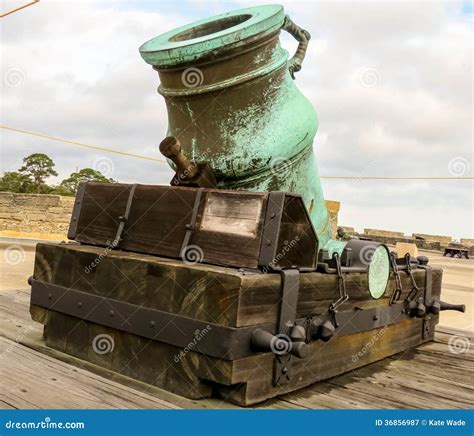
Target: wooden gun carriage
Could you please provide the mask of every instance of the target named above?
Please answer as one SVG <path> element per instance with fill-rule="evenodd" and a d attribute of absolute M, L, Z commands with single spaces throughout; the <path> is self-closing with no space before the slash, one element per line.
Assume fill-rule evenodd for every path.
<path fill-rule="evenodd" d="M 318 240 L 299 196 L 285 193 L 256 193 L 180 187 L 88 183 L 80 185 L 68 235 L 77 242 L 60 244 L 42 243 L 37 246 L 34 275 L 32 279 L 31 312 L 34 319 L 45 324 L 46 344 L 51 347 L 126 375 L 190 398 L 201 398 L 215 395 L 240 405 L 249 405 L 336 375 L 405 350 L 432 339 L 439 312 L 449 307 L 439 301 L 442 271 L 426 266 L 426 259 L 410 259 L 409 268 L 400 264 L 393 272 L 382 297 L 374 300 L 368 292 L 368 274 L 341 267 L 335 272 L 316 258 Z"/>

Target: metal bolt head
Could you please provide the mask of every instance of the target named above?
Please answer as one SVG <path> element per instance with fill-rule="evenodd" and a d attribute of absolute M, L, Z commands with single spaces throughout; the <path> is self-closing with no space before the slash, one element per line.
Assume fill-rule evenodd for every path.
<path fill-rule="evenodd" d="M 80 309 L 82 306 L 82 302 L 78 302 L 77 305 Z"/>
<path fill-rule="evenodd" d="M 112 318 L 115 314 L 116 313 L 112 310 L 111 311 L 110 309 L 109 314 Z"/>
<path fill-rule="evenodd" d="M 149 325 L 151 326 L 149 327 L 155 327 L 156 324 L 155 321 L 150 321 Z"/>

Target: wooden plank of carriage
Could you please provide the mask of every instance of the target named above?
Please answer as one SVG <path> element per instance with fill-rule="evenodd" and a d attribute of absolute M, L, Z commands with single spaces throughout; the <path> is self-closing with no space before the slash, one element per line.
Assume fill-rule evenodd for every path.
<path fill-rule="evenodd" d="M 12 346 L 14 350 L 5 355 L 0 353 L 0 367 L 9 374 L 8 391 L 0 388 L 0 408 L 36 407 L 43 408 L 59 407 L 154 408 L 182 407 L 187 408 L 212 408 L 235 407 L 217 399 L 189 400 L 46 347 L 42 338 L 42 325 L 31 320 L 29 312 L 29 291 L 10 291 L 0 293 L 0 334 L 2 346 Z M 474 340 L 473 333 L 465 330 L 459 331 L 443 329 L 443 332 L 437 332 L 434 341 L 356 370 L 259 404 L 258 408 L 325 408 L 464 408 L 473 407 L 474 371 L 472 363 L 474 351 L 469 346 Z M 77 394 L 64 396 L 64 389 Z M 10 355 L 14 360 L 6 363 Z"/>

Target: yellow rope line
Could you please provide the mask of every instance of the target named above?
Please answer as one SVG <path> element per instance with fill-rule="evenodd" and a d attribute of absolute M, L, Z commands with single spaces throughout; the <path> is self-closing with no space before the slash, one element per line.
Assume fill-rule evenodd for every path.
<path fill-rule="evenodd" d="M 161 163 L 166 163 L 166 161 L 162 159 L 158 159 L 136 154 L 124 152 L 117 150 L 109 148 L 88 144 L 78 142 L 50 136 L 33 132 L 27 131 L 6 126 L 0 125 L 0 128 L 29 135 L 51 140 L 77 145 L 79 146 L 117 154 L 132 157 L 153 161 Z"/>
<path fill-rule="evenodd" d="M 426 177 L 422 176 L 418 177 L 417 176 L 409 177 L 399 176 L 401 177 L 393 176 L 340 176 L 321 176 L 320 179 L 331 179 L 364 180 L 474 180 L 474 176 L 452 176 L 430 177 Z"/>
<path fill-rule="evenodd" d="M 166 163 L 166 161 L 162 159 L 158 159 L 136 154 L 124 152 L 114 149 L 92 145 L 50 136 L 14 128 L 7 126 L 0 125 L 0 128 L 11 131 L 38 137 L 80 146 L 84 147 L 131 157 L 143 159 L 160 163 Z M 419 176 L 421 177 L 387 176 L 320 176 L 321 179 L 357 180 L 474 180 L 474 177 L 470 176 L 428 177 Z"/>
<path fill-rule="evenodd" d="M 29 3 L 18 7 L 4 13 L 0 14 L 0 18 L 2 18 L 13 13 L 30 6 L 39 2 L 39 0 L 34 0 Z"/>

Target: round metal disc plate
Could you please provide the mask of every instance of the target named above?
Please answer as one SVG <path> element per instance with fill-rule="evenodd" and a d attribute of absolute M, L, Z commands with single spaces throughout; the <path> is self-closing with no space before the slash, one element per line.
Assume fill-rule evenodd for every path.
<path fill-rule="evenodd" d="M 369 266 L 368 275 L 369 293 L 373 299 L 380 299 L 384 294 L 387 286 L 390 270 L 389 250 L 383 245 L 379 245 L 374 251 Z"/>

